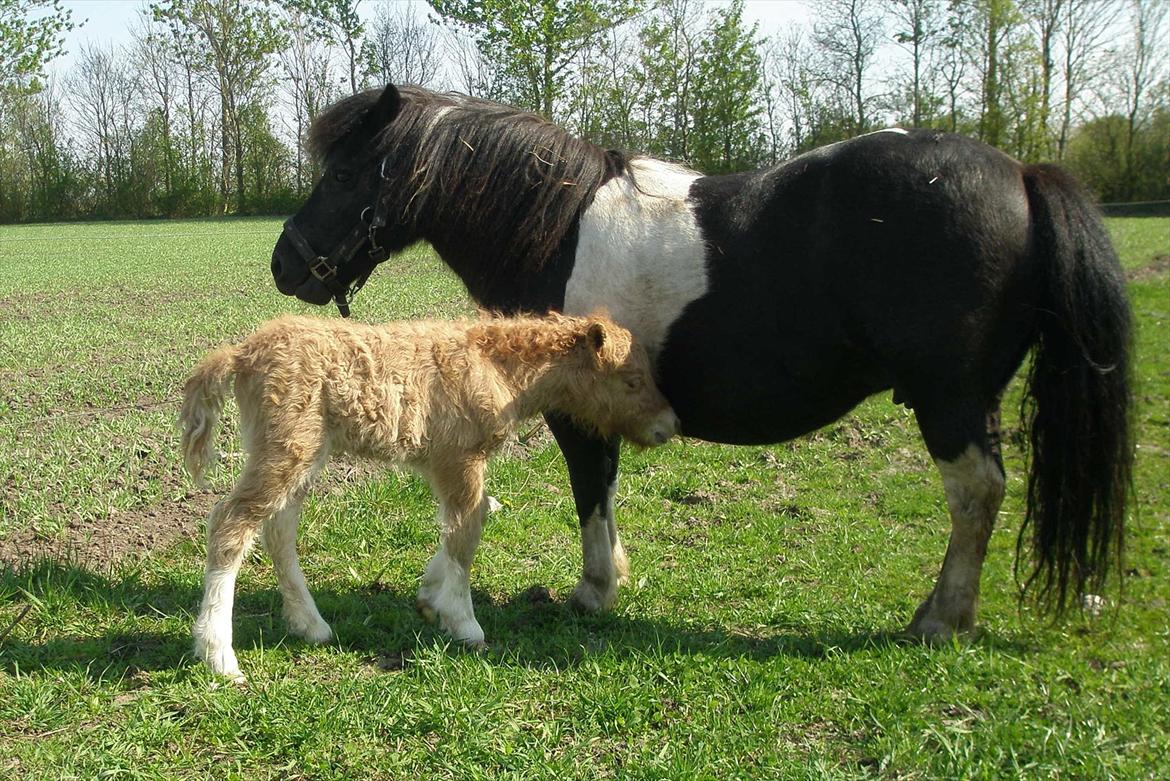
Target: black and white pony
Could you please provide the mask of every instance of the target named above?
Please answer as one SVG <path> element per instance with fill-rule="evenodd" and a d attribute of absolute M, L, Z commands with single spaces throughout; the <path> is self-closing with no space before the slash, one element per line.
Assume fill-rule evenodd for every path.
<path fill-rule="evenodd" d="M 310 303 L 348 305 L 348 296 L 388 254 L 425 239 L 459 276 L 478 305 L 500 311 L 588 313 L 602 306 L 650 350 L 663 389 L 690 436 L 725 443 L 777 443 L 837 420 L 868 396 L 888 389 L 915 413 L 923 438 L 942 476 L 952 523 L 950 541 L 936 585 L 913 617 L 907 632 L 933 641 L 973 628 L 985 550 L 1005 489 L 997 434 L 1001 392 L 1031 349 L 1024 419 L 1032 443 L 1027 512 L 1016 551 L 1041 602 L 1062 609 L 1099 585 L 1119 555 L 1132 460 L 1129 375 L 1130 315 L 1120 267 L 1097 212 L 1084 192 L 1058 167 L 1022 164 L 978 141 L 934 131 L 890 129 L 815 150 L 771 169 L 708 177 L 672 163 L 594 146 L 529 113 L 471 97 L 389 86 L 343 99 L 319 116 L 312 127 L 312 150 L 324 160 L 324 177 L 273 248 L 272 271 L 278 289 Z M 582 529 L 584 571 L 571 600 L 587 612 L 609 609 L 628 568 L 613 514 L 620 442 L 591 439 L 562 418 L 547 419 L 566 460 Z"/>

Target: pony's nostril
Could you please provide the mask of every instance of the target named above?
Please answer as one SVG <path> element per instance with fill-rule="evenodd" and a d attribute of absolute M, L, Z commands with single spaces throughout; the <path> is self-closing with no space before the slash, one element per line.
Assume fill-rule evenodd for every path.
<path fill-rule="evenodd" d="M 278 279 L 281 277 L 282 265 L 279 259 L 274 252 L 271 262 L 271 269 L 274 279 Z"/>

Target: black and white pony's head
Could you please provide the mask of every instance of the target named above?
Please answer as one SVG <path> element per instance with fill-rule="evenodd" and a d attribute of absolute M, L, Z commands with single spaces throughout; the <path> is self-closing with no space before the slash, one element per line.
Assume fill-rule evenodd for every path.
<path fill-rule="evenodd" d="M 310 150 L 323 164 L 323 176 L 302 208 L 294 216 L 272 252 L 272 272 L 279 291 L 314 304 L 325 304 L 335 295 L 310 269 L 314 255 L 327 257 L 376 212 L 380 218 L 370 235 L 371 242 L 393 253 L 421 239 L 429 240 L 471 287 L 463 266 L 474 265 L 472 273 L 500 277 L 540 268 L 556 253 L 601 184 L 624 168 L 624 157 L 574 137 L 535 114 L 468 96 L 434 93 L 417 87 L 389 85 L 342 99 L 319 114 L 310 131 Z M 336 285 L 346 286 L 366 277 L 381 258 L 360 250 L 336 269 Z"/>

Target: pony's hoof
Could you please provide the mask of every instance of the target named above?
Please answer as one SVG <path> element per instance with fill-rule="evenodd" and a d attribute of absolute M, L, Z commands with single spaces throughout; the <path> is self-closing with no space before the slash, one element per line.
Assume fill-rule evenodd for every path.
<path fill-rule="evenodd" d="M 238 670 L 231 673 L 223 674 L 223 677 L 227 679 L 227 684 L 239 688 L 245 688 L 249 685 L 246 676 Z M 212 691 L 222 687 L 219 681 L 212 681 L 209 686 Z"/>
<path fill-rule="evenodd" d="M 932 647 L 944 647 L 953 644 L 956 639 L 964 639 L 973 634 L 973 626 L 956 626 L 929 614 L 915 617 L 907 627 L 900 633 L 900 637 Z"/>
<path fill-rule="evenodd" d="M 586 580 L 581 580 L 576 586 L 569 599 L 569 607 L 576 612 L 587 614 L 598 614 L 610 610 L 616 601 L 617 593 L 617 582 L 613 583 L 611 587 L 603 589 Z"/>
<path fill-rule="evenodd" d="M 448 636 L 464 645 L 468 649 L 486 648 L 485 635 L 478 622 L 473 619 L 455 624 L 450 624 L 446 621 L 442 621 L 442 627 Z"/>

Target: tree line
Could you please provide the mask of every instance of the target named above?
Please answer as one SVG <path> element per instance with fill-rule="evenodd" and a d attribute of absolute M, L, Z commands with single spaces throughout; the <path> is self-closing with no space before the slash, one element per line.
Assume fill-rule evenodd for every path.
<path fill-rule="evenodd" d="M 78 22 L 57 0 L 0 0 L 0 222 L 290 212 L 306 196 L 319 173 L 319 162 L 306 155 L 304 141 L 315 114 L 341 96 L 390 81 L 460 91 L 535 110 L 596 143 L 670 158 L 714 174 L 770 165 L 820 145 L 890 125 L 937 128 L 975 136 L 1025 161 L 1057 161 L 1071 168 L 1104 201 L 1170 199 L 1170 70 L 1165 53 L 1169 5 L 1160 0 L 810 0 L 811 20 L 767 36 L 745 20 L 742 1 L 712 6 L 693 0 L 431 0 L 426 15 L 405 4 L 379 3 L 363 9 L 360 0 L 157 0 L 142 6 L 125 45 L 82 45 L 65 72 L 45 77 Z"/>

